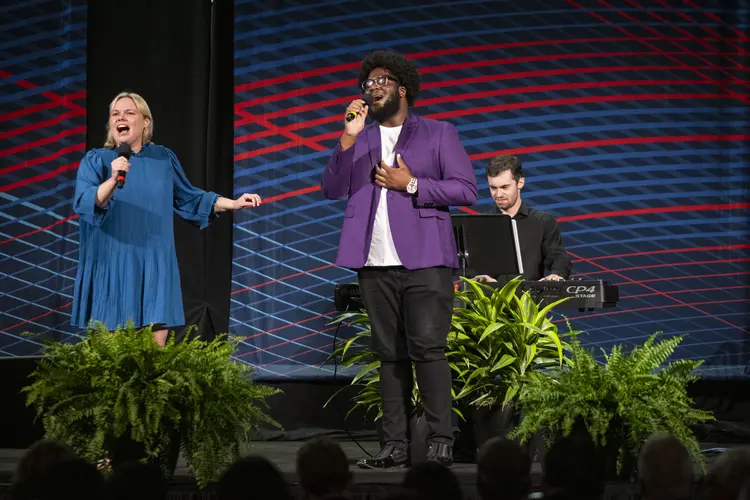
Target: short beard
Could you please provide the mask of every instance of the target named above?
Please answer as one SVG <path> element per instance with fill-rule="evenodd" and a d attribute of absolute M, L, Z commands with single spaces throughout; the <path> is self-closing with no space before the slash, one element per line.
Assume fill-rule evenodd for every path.
<path fill-rule="evenodd" d="M 398 113 L 400 106 L 400 95 L 397 93 L 393 93 L 382 105 L 380 108 L 376 109 L 373 104 L 370 108 L 368 114 L 370 118 L 380 123 L 383 123 L 390 119 Z"/>
<path fill-rule="evenodd" d="M 495 202 L 496 207 L 501 210 L 507 210 L 513 207 L 518 201 L 519 196 L 517 195 L 513 198 L 508 198 L 508 201 L 506 202 L 504 207 L 501 207 Z"/>

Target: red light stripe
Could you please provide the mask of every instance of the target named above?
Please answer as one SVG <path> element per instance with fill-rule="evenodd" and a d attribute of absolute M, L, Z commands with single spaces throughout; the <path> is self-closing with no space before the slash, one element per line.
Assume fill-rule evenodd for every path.
<path fill-rule="evenodd" d="M 613 211 L 602 212 L 569 216 L 559 217 L 557 222 L 567 222 L 580 220 L 595 219 L 610 217 L 614 217 L 660 213 L 668 213 L 698 211 L 740 210 L 750 208 L 750 203 L 730 203 L 726 204 L 711 204 L 657 207 L 651 207 Z M 742 245 L 743 248 L 750 248 L 750 245 Z M 595 258 L 586 260 L 595 260 Z"/>
<path fill-rule="evenodd" d="M 630 295 L 626 295 L 619 298 L 622 299 L 630 299 L 647 297 L 654 296 L 658 296 L 663 294 L 668 295 L 684 293 L 697 293 L 709 291 L 718 291 L 738 289 L 746 289 L 750 288 L 750 285 L 736 285 L 738 286 L 720 287 L 710 287 L 706 288 L 690 289 L 669 291 L 665 291 L 658 293 L 653 293 Z"/>
<path fill-rule="evenodd" d="M 32 184 L 55 177 L 60 174 L 78 167 L 79 162 L 75 162 L 59 167 L 52 171 L 29 178 L 25 179 L 9 184 L 0 187 L 0 192 L 9 191 L 24 186 Z"/>
<path fill-rule="evenodd" d="M 739 244 L 735 245 L 725 245 L 696 247 L 689 247 L 673 249 L 664 249 L 647 251 L 612 255 L 605 255 L 593 257 L 588 257 L 585 261 L 594 261 L 607 259 L 622 258 L 671 253 L 682 253 L 702 251 L 708 252 L 711 251 L 724 251 L 744 249 L 750 249 L 750 244 Z M 581 261 L 575 260 L 573 262 L 579 262 Z"/>
<path fill-rule="evenodd" d="M 735 258 L 731 259 L 722 259 L 698 261 L 688 261 L 637 266 L 624 268 L 620 268 L 612 270 L 608 269 L 583 273 L 577 273 L 570 276 L 589 276 L 601 274 L 607 272 L 622 272 L 649 269 L 653 269 L 665 267 L 676 267 L 694 265 L 721 264 L 730 263 L 750 262 L 750 258 Z M 599 265 L 594 262 L 590 262 L 586 258 L 583 262 L 589 262 L 594 265 Z"/>
<path fill-rule="evenodd" d="M 0 157 L 16 154 L 20 152 L 28 150 L 48 144 L 54 143 L 67 136 L 78 134 L 84 134 L 86 130 L 86 125 L 72 128 L 60 132 L 52 136 L 41 139 L 35 141 L 25 142 L 16 146 L 0 151 Z"/>
<path fill-rule="evenodd" d="M 328 317 L 337 312 L 335 311 L 332 312 L 316 315 L 306 319 L 278 327 L 262 332 L 253 335 L 247 336 L 242 339 L 244 341 L 268 334 L 272 333 L 308 322 L 319 318 Z"/>
<path fill-rule="evenodd" d="M 654 278 L 652 279 L 613 283 L 613 285 L 620 286 L 666 281 L 674 281 L 686 279 L 701 279 L 719 277 L 734 277 L 742 275 L 750 275 L 750 272 L 733 272 L 731 273 L 717 273 L 698 275 L 690 275 L 671 277 Z"/>
<path fill-rule="evenodd" d="M 332 267 L 335 265 L 331 263 L 323 266 L 308 270 L 299 272 L 276 279 L 271 280 L 258 284 L 243 288 L 232 292 L 232 295 L 246 291 L 255 289 L 271 284 L 279 282 L 295 277 L 311 273 Z"/>
<path fill-rule="evenodd" d="M 0 175 L 3 175 L 29 167 L 54 160 L 72 152 L 81 151 L 85 149 L 85 143 L 80 143 L 67 146 L 62 148 L 56 152 L 14 165 L 8 167 L 0 168 Z"/>
<path fill-rule="evenodd" d="M 73 303 L 71 302 L 67 303 L 54 309 L 52 309 L 42 314 L 27 320 L 25 320 L 0 330 L 0 333 L 2 333 L 35 321 L 67 307 Z"/>
<path fill-rule="evenodd" d="M 413 60 L 465 53 L 472 53 L 513 48 L 553 45 L 597 43 L 632 41 L 632 37 L 607 37 L 570 39 L 525 41 L 452 48 L 428 51 L 404 55 L 408 59 Z M 271 78 L 245 83 L 235 86 L 235 93 L 243 92 L 273 85 L 344 71 L 350 71 L 358 69 L 362 63 L 357 62 L 342 64 L 293 73 Z M 644 37 L 645 40 L 654 41 L 663 41 L 665 37 L 660 36 L 656 37 Z M 667 37 L 667 40 L 684 41 L 688 39 L 681 37 Z M 431 67 L 418 69 L 421 74 L 432 72 Z M 714 40 L 709 38 L 708 42 Z"/>
<path fill-rule="evenodd" d="M 681 307 L 688 307 L 693 308 L 697 306 L 717 304 L 744 302 L 750 302 L 750 299 L 735 299 L 731 300 L 724 300 L 700 302 L 688 304 L 686 303 L 680 303 L 657 306 L 611 311 L 589 314 L 567 318 L 567 320 L 584 319 L 600 316 L 608 316 L 610 315 L 645 311 Z M 722 320 L 711 315 L 711 316 L 736 328 L 740 328 L 737 326 Z M 559 322 L 566 321 L 566 319 L 561 319 L 555 320 L 552 322 Z M 704 311 L 697 310 L 703 314 L 707 314 Z"/>
<path fill-rule="evenodd" d="M 84 109 L 80 111 L 69 111 L 55 118 L 37 122 L 13 129 L 0 133 L 0 140 L 19 135 L 51 126 L 59 124 L 63 121 L 85 115 L 86 113 Z"/>
<path fill-rule="evenodd" d="M 703 13 L 716 22 L 722 25 L 728 26 L 731 30 L 738 34 L 744 41 L 750 40 L 747 35 L 734 27 L 730 25 L 717 16 L 711 12 L 703 9 Z M 702 10 L 702 7 L 696 4 L 691 0 L 683 0 L 686 4 L 696 9 Z"/>
<path fill-rule="evenodd" d="M 0 245 L 1 245 L 23 238 L 48 230 L 58 225 L 77 218 L 79 215 L 75 214 L 62 219 L 61 219 L 47 226 L 39 228 L 29 232 L 0 241 Z"/>

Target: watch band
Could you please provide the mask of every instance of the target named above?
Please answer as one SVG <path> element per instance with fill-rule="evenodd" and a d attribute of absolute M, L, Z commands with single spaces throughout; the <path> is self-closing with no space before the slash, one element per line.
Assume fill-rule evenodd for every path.
<path fill-rule="evenodd" d="M 408 184 L 406 189 L 408 194 L 415 194 L 417 190 L 418 186 L 418 182 L 416 177 L 412 177 Z"/>

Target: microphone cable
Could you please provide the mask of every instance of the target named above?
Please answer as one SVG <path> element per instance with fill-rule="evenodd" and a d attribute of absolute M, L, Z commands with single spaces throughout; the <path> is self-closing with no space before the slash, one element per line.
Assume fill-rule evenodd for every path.
<path fill-rule="evenodd" d="M 334 410 L 336 411 L 337 415 L 341 421 L 342 427 L 352 441 L 367 455 L 372 459 L 373 455 L 367 451 L 351 433 L 346 424 L 346 418 L 342 415 L 338 406 L 337 401 L 334 401 Z M 343 321 L 340 321 L 333 333 L 332 348 L 332 353 L 335 352 L 338 333 L 340 327 Z M 334 387 L 336 381 L 338 364 L 337 360 L 338 356 L 334 356 L 334 369 L 332 381 L 334 382 Z M 349 312 L 349 305 L 347 305 L 344 313 Z"/>

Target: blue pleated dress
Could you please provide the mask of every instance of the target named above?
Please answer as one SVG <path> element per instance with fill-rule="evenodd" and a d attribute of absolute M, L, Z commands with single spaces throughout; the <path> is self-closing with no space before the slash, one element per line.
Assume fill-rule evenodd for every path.
<path fill-rule="evenodd" d="M 76 276 L 71 325 L 86 328 L 92 320 L 104 323 L 111 331 L 131 320 L 138 327 L 154 324 L 177 326 L 184 324 L 180 278 L 174 243 L 173 212 L 204 229 L 215 216 L 213 208 L 219 195 L 191 186 L 175 154 L 163 146 L 148 144 L 130 157 L 131 166 L 123 189 L 116 189 L 105 209 L 95 205 L 97 187 L 111 176 L 110 164 L 116 157 L 116 149 L 93 149 L 85 155 L 79 166 L 73 204 L 80 221 L 80 239 L 79 264 Z"/>

